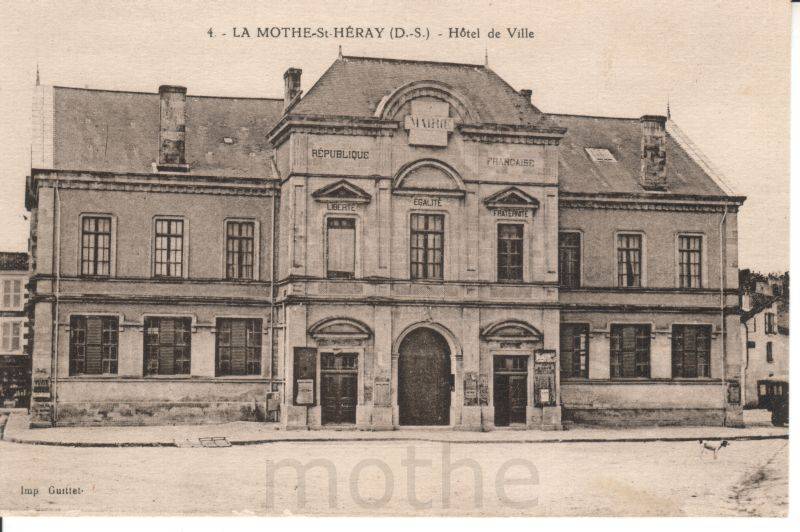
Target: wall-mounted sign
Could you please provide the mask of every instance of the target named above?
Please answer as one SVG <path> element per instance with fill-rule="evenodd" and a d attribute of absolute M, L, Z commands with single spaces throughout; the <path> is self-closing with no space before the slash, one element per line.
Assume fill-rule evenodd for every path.
<path fill-rule="evenodd" d="M 487 375 L 481 374 L 479 377 L 479 403 L 484 406 L 489 404 L 489 380 Z"/>
<path fill-rule="evenodd" d="M 375 379 L 374 386 L 374 406 L 391 406 L 391 384 L 389 380 L 383 379 Z"/>
<path fill-rule="evenodd" d="M 296 405 L 313 405 L 315 401 L 315 393 L 314 393 L 317 362 L 317 350 L 314 348 L 300 347 L 294 347 L 294 397 Z"/>
<path fill-rule="evenodd" d="M 310 379 L 298 379 L 296 382 L 297 386 L 296 397 L 296 405 L 314 405 L 314 380 Z"/>
<path fill-rule="evenodd" d="M 528 209 L 518 208 L 492 208 L 491 211 L 493 216 L 497 217 L 518 218 L 528 218 Z"/>
<path fill-rule="evenodd" d="M 454 120 L 449 115 L 449 104 L 445 102 L 413 100 L 411 104 L 411 114 L 406 116 L 404 125 L 409 134 L 409 144 L 424 146 L 447 146 L 449 133 L 454 130 Z"/>
<path fill-rule="evenodd" d="M 486 158 L 486 164 L 490 167 L 534 167 L 535 159 L 510 157 L 490 157 L 492 156 Z"/>
<path fill-rule="evenodd" d="M 414 197 L 412 201 L 413 206 L 418 207 L 442 207 L 442 198 L 429 196 L 425 196 L 423 197 Z"/>
<path fill-rule="evenodd" d="M 478 376 L 473 372 L 466 372 L 464 376 L 464 406 L 478 406 L 479 396 Z"/>
<path fill-rule="evenodd" d="M 370 159 L 370 152 L 366 150 L 344 149 L 332 147 L 330 148 L 311 148 L 311 157 L 317 159 L 343 159 L 366 160 Z"/>
<path fill-rule="evenodd" d="M 352 203 L 327 203 L 327 211 L 348 212 L 356 212 L 356 205 Z"/>
<path fill-rule="evenodd" d="M 555 362 L 556 358 L 556 350 L 548 350 L 542 349 L 535 352 L 535 362 L 538 363 L 551 362 Z"/>

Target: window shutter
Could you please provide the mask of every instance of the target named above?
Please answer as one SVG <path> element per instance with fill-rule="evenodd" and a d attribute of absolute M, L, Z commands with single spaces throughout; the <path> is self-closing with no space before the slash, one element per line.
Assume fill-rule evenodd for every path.
<path fill-rule="evenodd" d="M 232 322 L 231 333 L 231 342 L 232 346 L 231 353 L 231 373 L 234 375 L 242 375 L 246 374 L 246 320 L 236 320 Z"/>
<path fill-rule="evenodd" d="M 10 348 L 11 339 L 10 341 L 11 334 L 10 327 L 10 323 L 2 323 L 2 349 L 6 350 Z"/>
<path fill-rule="evenodd" d="M 567 376 L 573 376 L 573 336 L 571 327 L 562 325 L 560 339 L 560 350 L 561 354 L 560 358 L 561 370 L 562 375 Z"/>
<path fill-rule="evenodd" d="M 683 375 L 684 339 L 683 328 L 678 326 L 673 326 L 672 347 L 672 372 L 673 378 L 682 377 Z"/>
<path fill-rule="evenodd" d="M 101 365 L 102 349 L 102 318 L 98 317 L 87 318 L 86 345 L 86 351 L 85 374 L 98 374 L 102 373 Z"/>
<path fill-rule="evenodd" d="M 159 374 L 164 375 L 170 375 L 174 374 L 174 352 L 175 324 L 172 319 L 160 319 L 160 332 L 159 337 L 160 341 L 158 358 L 159 362 Z"/>
<path fill-rule="evenodd" d="M 11 280 L 3 280 L 3 307 L 11 307 Z"/>
<path fill-rule="evenodd" d="M 633 377 L 636 373 L 636 327 L 622 327 L 622 377 Z"/>

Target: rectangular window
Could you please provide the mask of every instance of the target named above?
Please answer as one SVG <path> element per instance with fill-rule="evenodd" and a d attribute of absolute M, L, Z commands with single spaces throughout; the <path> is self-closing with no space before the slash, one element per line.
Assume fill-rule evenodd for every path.
<path fill-rule="evenodd" d="M 443 279 L 443 262 L 444 216 L 437 214 L 411 214 L 411 279 Z"/>
<path fill-rule="evenodd" d="M 110 275 L 111 253 L 111 218 L 103 216 L 84 216 L 82 220 L 81 235 L 81 275 L 106 276 Z"/>
<path fill-rule="evenodd" d="M 182 375 L 190 373 L 191 365 L 191 318 L 147 317 L 144 321 L 144 375 Z"/>
<path fill-rule="evenodd" d="M 21 350 L 21 334 L 22 326 L 21 322 L 15 322 L 7 321 L 2 323 L 2 351 L 7 352 L 17 352 Z"/>
<path fill-rule="evenodd" d="M 499 281 L 522 281 L 523 277 L 523 224 L 498 224 L 497 251 L 497 271 Z"/>
<path fill-rule="evenodd" d="M 765 334 L 775 334 L 775 313 L 765 313 Z"/>
<path fill-rule="evenodd" d="M 250 280 L 254 279 L 255 230 L 255 223 L 251 221 L 228 221 L 226 224 L 226 279 L 237 279 Z"/>
<path fill-rule="evenodd" d="M 618 275 L 618 287 L 641 287 L 642 262 L 642 235 L 636 234 L 618 234 L 617 239 Z"/>
<path fill-rule="evenodd" d="M 680 288 L 698 288 L 702 287 L 702 237 L 698 236 L 680 235 L 678 241 Z"/>
<path fill-rule="evenodd" d="M 177 219 L 164 219 L 155 219 L 154 274 L 157 277 L 182 277 L 183 273 L 183 232 L 184 224 L 183 220 Z"/>
<path fill-rule="evenodd" d="M 589 360 L 589 324 L 561 324 L 560 328 L 561 378 L 589 378 L 588 368 Z"/>
<path fill-rule="evenodd" d="M 69 375 L 76 375 L 116 374 L 118 369 L 118 337 L 119 321 L 117 317 L 107 316 L 71 316 L 70 321 L 70 334 Z"/>
<path fill-rule="evenodd" d="M 581 256 L 580 233 L 574 232 L 561 232 L 559 235 L 559 281 L 561 286 L 568 287 L 580 287 L 580 282 Z"/>
<path fill-rule="evenodd" d="M 261 375 L 262 329 L 262 319 L 217 319 L 216 348 L 216 376 L 247 375 Z"/>
<path fill-rule="evenodd" d="M 674 325 L 672 329 L 672 378 L 701 378 L 710 376 L 711 326 Z"/>
<path fill-rule="evenodd" d="M 650 325 L 611 325 L 611 378 L 649 378 L 650 374 Z"/>
<path fill-rule="evenodd" d="M 355 220 L 351 218 L 327 218 L 327 277 L 333 279 L 341 278 L 352 279 L 355 275 Z"/>
<path fill-rule="evenodd" d="M 766 361 L 770 363 L 774 362 L 773 355 L 773 344 L 770 340 L 770 342 L 766 342 Z"/>
<path fill-rule="evenodd" d="M 2 308 L 9 309 L 15 309 L 21 307 L 22 301 L 22 281 L 18 279 L 5 279 L 0 287 L 2 290 Z"/>

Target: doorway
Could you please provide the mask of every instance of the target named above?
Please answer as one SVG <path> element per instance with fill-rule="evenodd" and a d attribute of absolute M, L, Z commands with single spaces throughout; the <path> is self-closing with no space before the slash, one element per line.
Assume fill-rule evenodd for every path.
<path fill-rule="evenodd" d="M 403 340 L 399 348 L 398 371 L 398 400 L 400 425 L 424 426 L 429 425 L 450 425 L 450 407 L 452 384 L 450 356 L 450 350 L 447 342 L 443 336 L 434 330 L 426 328 L 420 328 L 408 334 Z"/>
<path fill-rule="evenodd" d="M 356 410 L 358 386 L 358 353 L 322 353 L 321 360 L 321 420 L 322 424 L 354 424 L 356 420 Z"/>
<path fill-rule="evenodd" d="M 495 414 L 494 426 L 509 426 L 513 424 L 526 424 L 526 419 L 528 368 L 528 355 L 511 355 L 507 356 L 494 356 L 494 391 L 493 395 Z"/>

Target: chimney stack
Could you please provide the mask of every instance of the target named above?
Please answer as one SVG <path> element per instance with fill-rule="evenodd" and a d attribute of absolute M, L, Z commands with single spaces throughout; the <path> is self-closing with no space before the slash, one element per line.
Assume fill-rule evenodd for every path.
<path fill-rule="evenodd" d="M 160 127 L 158 171 L 186 172 L 189 168 L 186 162 L 185 149 L 185 118 L 186 88 L 179 86 L 163 85 L 159 87 L 160 103 Z"/>
<path fill-rule="evenodd" d="M 284 74 L 285 89 L 284 94 L 284 111 L 288 110 L 292 105 L 301 92 L 301 78 L 302 70 L 297 68 L 288 68 Z"/>
<path fill-rule="evenodd" d="M 640 119 L 642 133 L 641 142 L 641 174 L 640 178 L 642 187 L 648 190 L 666 190 L 667 186 L 666 179 L 666 135 L 665 126 L 667 117 L 658 115 L 644 115 Z"/>
<path fill-rule="evenodd" d="M 520 91 L 519 89 L 519 94 L 523 96 L 528 102 L 532 103 L 532 90 L 530 89 L 521 89 Z"/>

